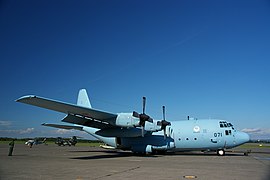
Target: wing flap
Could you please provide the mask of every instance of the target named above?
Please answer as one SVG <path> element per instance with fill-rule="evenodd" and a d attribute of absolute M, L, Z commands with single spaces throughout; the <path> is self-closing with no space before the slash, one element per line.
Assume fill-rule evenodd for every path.
<path fill-rule="evenodd" d="M 80 117 L 72 115 L 68 114 L 70 115 L 68 115 L 61 121 L 69 123 L 77 124 L 85 126 L 92 127 L 100 129 L 115 127 L 109 124 L 109 123 L 97 120 L 94 120 Z"/>
<path fill-rule="evenodd" d="M 89 108 L 76 105 L 63 102 L 49 99 L 32 95 L 28 95 L 30 96 L 23 96 L 15 101 L 19 102 L 36 106 L 56 111 L 68 114 L 79 115 L 81 116 L 108 122 L 113 124 L 114 120 L 117 118 L 117 114 L 110 113 Z"/>
<path fill-rule="evenodd" d="M 141 129 L 135 128 L 121 128 L 117 127 L 115 128 L 108 128 L 102 129 L 96 132 L 95 133 L 95 134 L 106 137 L 127 137 L 125 138 L 130 137 L 140 137 L 141 135 Z"/>

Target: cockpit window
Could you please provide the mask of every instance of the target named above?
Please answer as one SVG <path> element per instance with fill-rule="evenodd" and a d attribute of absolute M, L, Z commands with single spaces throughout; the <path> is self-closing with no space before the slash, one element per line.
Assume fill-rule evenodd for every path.
<path fill-rule="evenodd" d="M 232 124 L 230 123 L 227 124 L 231 126 L 228 127 L 232 127 L 233 131 L 234 129 L 234 128 Z"/>
<path fill-rule="evenodd" d="M 220 121 L 219 123 L 221 128 L 232 127 L 232 129 L 234 129 L 232 124 L 230 123 L 225 122 L 227 121 Z"/>

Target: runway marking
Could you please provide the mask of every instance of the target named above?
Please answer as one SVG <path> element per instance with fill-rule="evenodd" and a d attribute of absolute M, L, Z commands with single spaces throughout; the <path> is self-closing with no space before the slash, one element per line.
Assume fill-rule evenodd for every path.
<path fill-rule="evenodd" d="M 128 161 L 135 162 L 141 162 L 143 160 L 130 160 Z"/>
<path fill-rule="evenodd" d="M 182 176 L 186 179 L 194 179 L 198 177 L 194 175 L 184 175 L 186 176 Z"/>

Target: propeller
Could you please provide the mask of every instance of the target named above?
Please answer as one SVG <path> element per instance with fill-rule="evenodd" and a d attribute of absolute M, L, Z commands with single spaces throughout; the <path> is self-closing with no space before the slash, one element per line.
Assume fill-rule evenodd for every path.
<path fill-rule="evenodd" d="M 169 125 L 170 127 L 171 123 L 165 120 L 165 106 L 162 107 L 163 113 L 163 120 L 159 121 L 158 121 L 157 125 L 161 126 L 161 130 L 165 131 L 164 132 L 164 138 L 165 140 L 167 136 L 166 133 L 166 126 L 168 126 Z"/>
<path fill-rule="evenodd" d="M 146 98 L 147 97 L 143 97 L 143 111 L 141 114 L 137 113 L 139 112 L 133 111 L 133 116 L 137 118 L 139 118 L 140 122 L 139 120 L 139 124 L 142 128 L 142 137 L 144 137 L 144 132 L 145 122 L 147 121 L 153 123 L 153 119 L 149 116 L 146 114 L 145 114 Z"/>

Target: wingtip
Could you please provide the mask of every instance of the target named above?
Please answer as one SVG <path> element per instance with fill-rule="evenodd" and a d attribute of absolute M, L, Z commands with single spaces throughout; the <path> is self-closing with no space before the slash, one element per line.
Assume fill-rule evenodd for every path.
<path fill-rule="evenodd" d="M 36 98 L 38 96 L 34 95 L 25 95 L 27 96 L 23 96 L 15 100 L 16 102 L 20 102 L 26 99 Z"/>

